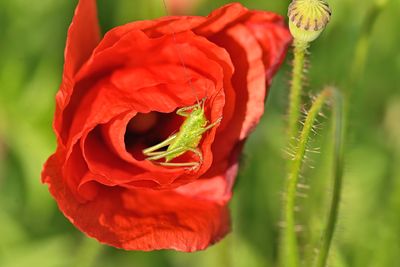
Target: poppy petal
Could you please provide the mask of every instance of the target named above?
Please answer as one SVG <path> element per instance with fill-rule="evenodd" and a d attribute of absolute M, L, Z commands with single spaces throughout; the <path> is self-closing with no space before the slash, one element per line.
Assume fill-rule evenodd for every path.
<path fill-rule="evenodd" d="M 75 10 L 73 19 L 68 31 L 65 51 L 64 55 L 65 61 L 64 65 L 63 80 L 61 87 L 57 94 L 56 99 L 57 101 L 55 127 L 57 128 L 61 122 L 61 118 L 59 115 L 69 101 L 74 85 L 74 77 L 84 63 L 89 58 L 93 51 L 100 41 L 100 32 L 97 15 L 97 8 L 95 0 L 80 0 Z"/>
<path fill-rule="evenodd" d="M 61 180 L 57 178 L 60 174 L 58 168 L 59 164 L 56 157 L 51 157 L 46 164 L 43 176 L 49 185 L 50 191 L 58 201 L 59 208 L 71 222 L 84 232 L 104 243 L 117 247 L 129 250 L 139 250 L 172 249 L 189 252 L 204 249 L 224 236 L 229 230 L 229 214 L 226 206 L 215 202 L 186 196 L 173 191 L 165 190 L 159 191 L 141 188 L 134 190 L 129 190 L 117 187 L 97 187 L 100 191 L 94 199 L 85 203 L 79 202 Z"/>

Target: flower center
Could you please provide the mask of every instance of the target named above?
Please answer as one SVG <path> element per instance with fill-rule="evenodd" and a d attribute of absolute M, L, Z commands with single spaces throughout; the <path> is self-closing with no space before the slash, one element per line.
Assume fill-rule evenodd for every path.
<path fill-rule="evenodd" d="M 139 113 L 131 119 L 127 126 L 125 137 L 125 146 L 127 151 L 138 160 L 144 160 L 145 156 L 141 153 L 143 149 L 154 145 L 164 140 L 174 133 L 178 131 L 183 119 L 174 112 L 168 113 L 151 112 L 149 113 Z"/>
<path fill-rule="evenodd" d="M 155 112 L 151 112 L 146 114 L 142 113 L 138 113 L 135 117 L 131 119 L 129 123 L 128 122 L 127 130 L 133 133 L 144 133 L 153 128 L 158 121 L 159 114 Z"/>

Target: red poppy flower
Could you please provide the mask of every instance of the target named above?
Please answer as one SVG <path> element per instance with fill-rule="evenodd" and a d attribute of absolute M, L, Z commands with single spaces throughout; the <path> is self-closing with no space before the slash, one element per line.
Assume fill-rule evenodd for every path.
<path fill-rule="evenodd" d="M 193 251 L 205 248 L 223 237 L 229 230 L 229 214 L 227 206 L 238 167 L 237 158 L 245 139 L 258 122 L 263 113 L 266 90 L 274 73 L 283 59 L 290 37 L 281 17 L 272 13 L 260 11 L 250 11 L 238 4 L 231 4 L 215 10 L 207 17 L 167 17 L 155 20 L 138 21 L 114 28 L 100 39 L 95 0 L 80 0 L 68 33 L 62 85 L 56 96 L 56 109 L 54 123 L 58 144 L 56 152 L 46 162 L 42 175 L 43 182 L 47 184 L 60 209 L 76 227 L 103 243 L 129 250 L 175 249 L 182 251 Z M 182 118 L 174 113 L 178 108 L 193 105 L 197 98 L 206 98 L 205 113 L 211 123 L 223 116 L 221 124 L 207 131 L 199 144 L 204 160 L 199 168 L 163 167 L 146 160 L 142 153 L 143 149 L 163 140 L 179 128 Z M 189 152 L 175 160 L 184 162 L 197 160 L 196 156 Z"/>

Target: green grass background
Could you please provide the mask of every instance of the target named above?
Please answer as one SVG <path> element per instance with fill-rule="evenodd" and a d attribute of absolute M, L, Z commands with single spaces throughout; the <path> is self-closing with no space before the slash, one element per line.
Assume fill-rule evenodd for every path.
<path fill-rule="evenodd" d="M 85 266 L 129 266 L 258 267 L 276 266 L 282 189 L 285 173 L 284 133 L 286 120 L 287 98 L 291 53 L 274 81 L 262 122 L 247 142 L 232 202 L 233 231 L 224 240 L 204 251 L 190 254 L 171 251 L 145 252 L 128 252 L 100 245 L 75 229 L 59 212 L 46 187 L 40 183 L 40 171 L 45 160 L 55 149 L 55 138 L 51 128 L 55 94 L 61 81 L 65 36 L 77 1 L 55 0 L 30 1 L 24 0 L 0 0 L 0 267 L 40 266 L 44 267 Z M 333 11 L 332 20 L 327 29 L 311 48 L 308 89 L 313 95 L 325 85 L 335 85 L 345 92 L 352 92 L 348 121 L 349 133 L 346 145 L 346 162 L 343 193 L 339 221 L 329 260 L 329 266 L 342 267 L 400 267 L 400 29 L 400 0 L 389 0 L 370 27 L 365 21 L 371 16 L 368 11 L 375 1 L 330 0 Z M 321 118 L 321 128 L 313 139 L 311 147 L 321 147 L 321 154 L 311 155 L 303 174 L 303 180 L 311 189 L 301 191 L 308 197 L 299 199 L 298 223 L 302 230 L 299 234 L 303 259 L 312 259 L 314 248 L 320 237 L 331 191 L 330 156 L 331 147 L 330 120 Z M 116 25 L 138 19 L 148 19 L 165 15 L 161 0 L 99 0 L 100 19 L 104 31 Z M 289 1 L 277 0 L 242 0 L 248 8 L 271 10 L 284 15 Z M 222 0 L 204 0 L 196 14 L 206 15 L 213 9 L 230 1 Z M 356 52 L 367 48 L 366 60 L 354 68 L 353 61 Z M 370 31 L 357 50 L 356 45 L 366 25 Z M 324 112 L 329 119 L 329 107 Z M 311 98 L 306 93 L 305 100 Z"/>

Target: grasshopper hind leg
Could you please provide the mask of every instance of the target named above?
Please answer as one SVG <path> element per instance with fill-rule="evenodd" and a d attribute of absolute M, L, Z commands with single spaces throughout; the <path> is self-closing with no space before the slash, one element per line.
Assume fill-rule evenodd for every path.
<path fill-rule="evenodd" d="M 154 162 L 157 164 L 162 166 L 173 167 L 188 167 L 189 170 L 198 170 L 203 162 L 203 156 L 201 151 L 197 148 L 184 148 L 185 151 L 190 151 L 194 153 L 198 157 L 199 161 L 179 163 L 169 162 Z"/>
<path fill-rule="evenodd" d="M 142 150 L 142 153 L 146 156 L 151 156 L 159 153 L 155 151 L 157 150 L 164 147 L 168 146 L 177 136 L 177 134 L 173 134 L 165 140 L 160 143 L 146 149 Z"/>

